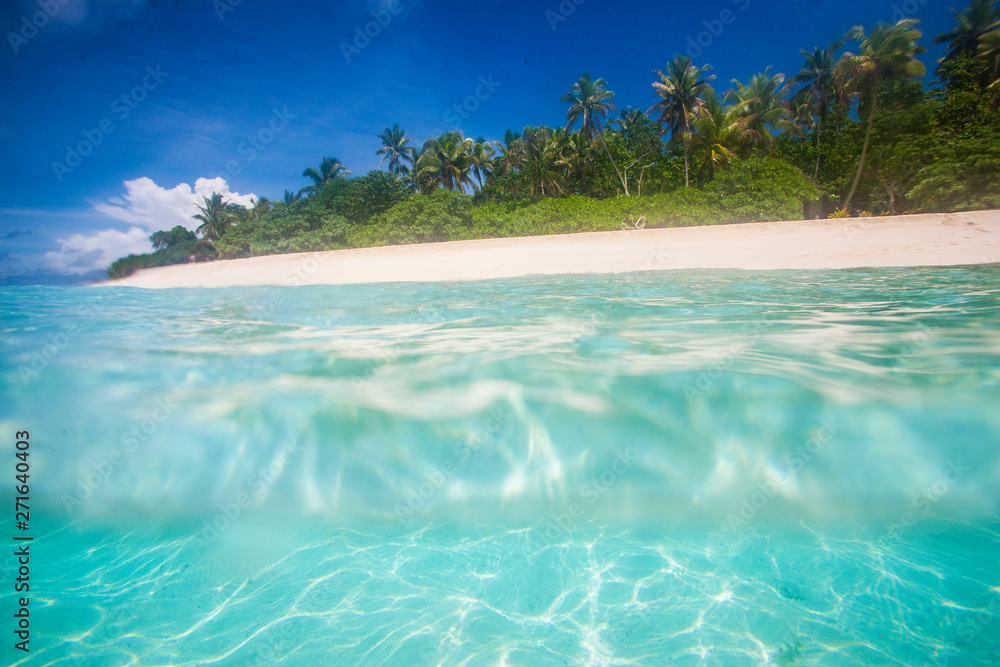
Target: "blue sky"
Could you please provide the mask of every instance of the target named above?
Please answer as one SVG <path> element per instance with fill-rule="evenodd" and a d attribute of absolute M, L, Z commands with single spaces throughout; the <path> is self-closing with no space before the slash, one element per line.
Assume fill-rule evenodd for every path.
<path fill-rule="evenodd" d="M 454 2 L 426 0 L 354 0 L 326 3 L 269 2 L 258 0 L 10 0 L 0 5 L 3 43 L 0 47 L 0 143 L 0 282 L 17 283 L 89 278 L 122 253 L 148 250 L 148 233 L 182 223 L 192 228 L 193 199 L 216 188 L 245 202 L 252 195 L 275 199 L 308 183 L 300 174 L 325 156 L 337 156 L 357 176 L 377 167 L 378 132 L 398 122 L 418 144 L 434 132 L 458 127 L 467 135 L 500 138 L 506 128 L 565 123 L 565 105 L 557 100 L 585 70 L 607 79 L 619 108 L 647 108 L 655 102 L 652 71 L 700 41 L 696 63 L 711 63 L 720 91 L 772 64 L 775 71 L 794 75 L 802 64 L 799 49 L 825 45 L 858 23 L 867 26 L 906 15 L 920 19 L 929 70 L 944 51 L 929 42 L 953 24 L 950 7 L 966 4 L 931 0 L 713 0 L 701 2 L 583 0 Z M 354 42 L 366 26 L 374 37 Z M 83 156 L 69 154 L 82 144 Z M 460 116 L 454 105 L 467 105 Z"/>

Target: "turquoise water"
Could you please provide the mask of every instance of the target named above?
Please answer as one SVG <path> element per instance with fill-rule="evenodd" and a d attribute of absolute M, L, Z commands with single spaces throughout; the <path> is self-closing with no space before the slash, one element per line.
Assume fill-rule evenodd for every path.
<path fill-rule="evenodd" d="M 144 291 L 127 288 L 29 288 L 3 291 L 0 348 L 3 498 L 13 498 L 14 431 L 31 430 L 32 652 L 11 650 L 9 613 L 3 613 L 4 663 L 33 665 L 999 665 L 1000 642 L 1000 265 L 978 267 L 794 272 L 692 271 L 530 278 L 474 283 Z M 11 511 L 0 514 L 0 536 L 16 534 Z M 12 580 L 11 548 L 4 547 L 4 580 Z"/>

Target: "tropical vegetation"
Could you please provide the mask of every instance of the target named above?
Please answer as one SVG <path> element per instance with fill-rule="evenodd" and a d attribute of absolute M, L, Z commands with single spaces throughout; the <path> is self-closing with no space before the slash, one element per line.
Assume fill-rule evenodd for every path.
<path fill-rule="evenodd" d="M 803 67 L 788 77 L 768 66 L 744 83 L 734 79 L 726 89 L 716 83 L 710 65 L 681 55 L 651 73 L 648 109 L 618 108 L 608 81 L 585 72 L 560 99 L 567 106 L 564 126 L 533 125 L 506 131 L 502 139 L 470 138 L 455 130 L 417 142 L 397 124 L 377 134 L 379 169 L 356 178 L 338 158 L 323 156 L 318 165 L 301 172 L 307 184 L 273 203 L 263 198 L 246 208 L 214 193 L 199 204 L 189 231 L 181 226 L 152 235 L 154 253 L 121 258 L 108 271 L 114 278 L 148 266 L 265 254 L 451 240 L 633 228 L 641 220 L 653 227 L 795 219 L 805 216 L 848 216 L 860 213 L 895 214 L 1000 208 L 1000 11 L 995 0 L 973 0 L 967 8 L 955 12 L 955 28 L 932 41 L 945 46 L 945 55 L 929 75 L 920 59 L 924 37 L 916 19 L 849 29 L 841 40 L 802 51 Z"/>

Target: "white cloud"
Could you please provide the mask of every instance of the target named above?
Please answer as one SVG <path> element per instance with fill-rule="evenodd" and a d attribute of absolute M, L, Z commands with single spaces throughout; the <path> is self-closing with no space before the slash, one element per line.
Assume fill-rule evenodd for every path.
<path fill-rule="evenodd" d="M 192 218 L 203 198 L 218 192 L 227 200 L 251 207 L 257 198 L 254 194 L 241 195 L 230 191 L 228 183 L 221 176 L 213 179 L 199 178 L 193 188 L 184 182 L 169 190 L 157 185 L 151 178 L 143 177 L 123 182 L 127 193 L 94 206 L 96 211 L 113 219 L 131 225 L 126 233 L 115 228 L 105 229 L 90 235 L 76 234 L 67 239 L 57 239 L 61 250 L 45 253 L 46 260 L 51 268 L 69 273 L 80 274 L 96 269 L 106 269 L 114 260 L 131 253 L 146 253 L 152 250 L 148 237 L 155 231 L 171 229 L 178 225 L 193 230 L 200 224 Z"/>
<path fill-rule="evenodd" d="M 231 192 L 225 180 L 219 177 L 213 179 L 199 178 L 193 187 L 183 183 L 169 190 L 158 185 L 148 177 L 125 181 L 126 194 L 122 197 L 114 197 L 107 203 L 96 204 L 95 210 L 117 220 L 141 227 L 151 233 L 160 230 L 168 230 L 178 225 L 193 230 L 199 223 L 192 218 L 203 197 L 210 197 L 214 191 L 220 193 L 223 198 L 247 206 L 252 206 L 256 196 L 251 194 L 243 195 Z"/>
<path fill-rule="evenodd" d="M 145 253 L 151 250 L 147 231 L 133 226 L 126 232 L 108 228 L 90 236 L 76 234 L 67 239 L 58 239 L 60 250 L 46 253 L 45 258 L 50 268 L 64 273 L 81 274 L 97 269 L 106 269 L 118 258 L 134 253 Z"/>

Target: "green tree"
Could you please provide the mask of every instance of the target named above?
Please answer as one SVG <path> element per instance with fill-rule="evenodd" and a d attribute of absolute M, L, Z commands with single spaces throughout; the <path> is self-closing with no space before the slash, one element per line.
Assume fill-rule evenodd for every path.
<path fill-rule="evenodd" d="M 319 168 L 311 167 L 304 170 L 302 176 L 312 180 L 313 184 L 300 189 L 300 193 L 314 194 L 319 191 L 329 182 L 341 178 L 349 177 L 352 173 L 336 158 L 329 158 L 324 156 Z"/>
<path fill-rule="evenodd" d="M 276 203 L 275 207 L 288 207 L 293 205 L 302 199 L 301 192 L 294 192 L 287 190 L 285 190 L 282 201 Z"/>
<path fill-rule="evenodd" d="M 773 155 L 775 148 L 774 131 L 794 133 L 800 132 L 801 128 L 793 122 L 794 114 L 789 103 L 785 100 L 792 88 L 791 84 L 785 84 L 785 74 L 770 75 L 770 65 L 764 72 L 754 75 L 746 86 L 734 78 L 737 99 L 742 103 L 740 108 L 746 119 L 745 138 L 749 145 L 759 147 L 766 155 Z"/>
<path fill-rule="evenodd" d="M 859 98 L 859 114 L 866 106 L 868 111 L 867 129 L 856 176 L 842 208 L 848 208 L 860 181 L 869 147 L 871 134 L 879 99 L 880 87 L 895 80 L 918 78 L 925 74 L 926 68 L 915 56 L 927 50 L 917 45 L 922 33 L 914 28 L 919 21 L 913 19 L 904 19 L 893 25 L 877 24 L 867 37 L 863 26 L 856 26 L 844 36 L 847 40 L 860 42 L 860 54 L 844 53 L 838 64 L 838 75 L 843 78 L 845 90 Z"/>
<path fill-rule="evenodd" d="M 415 166 L 417 178 L 423 192 L 427 193 L 438 187 L 449 190 L 464 192 L 467 186 L 478 191 L 478 185 L 470 177 L 473 166 L 472 150 L 473 144 L 472 140 L 463 138 L 461 132 L 452 131 L 426 141 Z"/>
<path fill-rule="evenodd" d="M 744 111 L 745 101 L 730 105 L 726 103 L 727 98 L 720 99 L 715 91 L 710 88 L 705 93 L 702 105 L 694 112 L 688 139 L 694 156 L 700 164 L 697 173 L 702 183 L 710 181 L 718 170 L 727 166 L 735 159 L 738 147 L 745 143 L 745 135 L 747 131 L 748 119 Z"/>
<path fill-rule="evenodd" d="M 256 199 L 252 208 L 248 210 L 248 219 L 261 219 L 271 212 L 273 204 L 267 197 L 261 197 Z"/>
<path fill-rule="evenodd" d="M 500 177 L 515 173 L 518 169 L 523 159 L 523 142 L 519 133 L 509 129 L 505 131 L 503 142 L 494 142 L 496 147 L 500 151 L 500 155 L 494 159 L 494 175 Z"/>
<path fill-rule="evenodd" d="M 681 137 L 684 144 L 685 178 L 685 187 L 689 187 L 689 140 L 685 138 L 690 135 L 692 115 L 705 103 L 703 97 L 710 88 L 709 82 L 716 76 L 705 74 L 712 68 L 708 65 L 698 67 L 694 66 L 689 56 L 679 56 L 668 64 L 666 73 L 660 70 L 654 70 L 661 80 L 652 84 L 655 91 L 662 99 L 651 107 L 646 113 L 658 112 L 658 124 L 670 130 L 672 138 Z"/>
<path fill-rule="evenodd" d="M 414 160 L 415 148 L 408 145 L 411 140 L 397 123 L 393 128 L 387 128 L 377 136 L 382 140 L 382 147 L 376 151 L 376 155 L 383 155 L 378 164 L 379 168 L 385 160 L 389 160 L 388 171 L 398 175 L 409 175 L 410 169 L 406 164 L 413 166 Z"/>
<path fill-rule="evenodd" d="M 494 146 L 483 137 L 475 139 L 470 151 L 471 170 L 478 181 L 480 189 L 487 180 L 491 177 L 493 170 Z"/>
<path fill-rule="evenodd" d="M 203 203 L 197 205 L 199 212 L 191 217 L 202 222 L 195 231 L 207 240 L 218 240 L 236 221 L 236 217 L 229 205 L 232 202 L 224 202 L 221 194 L 213 192 L 211 197 L 203 197 Z"/>
<path fill-rule="evenodd" d="M 567 164 L 559 150 L 566 145 L 554 140 L 552 129 L 545 127 L 525 127 L 523 134 L 524 158 L 521 168 L 522 175 L 528 182 L 532 196 L 554 196 L 562 193 L 565 183 L 563 175 Z"/>
<path fill-rule="evenodd" d="M 825 48 L 816 47 L 812 53 L 803 50 L 799 51 L 805 56 L 805 65 L 793 79 L 793 83 L 803 85 L 796 96 L 798 102 L 804 105 L 815 126 L 816 150 L 816 160 L 814 179 L 818 179 L 821 160 L 821 138 L 822 126 L 827 117 L 831 103 L 836 97 L 835 81 L 836 63 L 834 53 L 845 45 L 842 41 L 837 40 Z"/>
<path fill-rule="evenodd" d="M 950 32 L 938 35 L 934 40 L 934 44 L 947 44 L 947 52 L 942 62 L 953 60 L 959 57 L 974 58 L 980 53 L 982 39 L 989 33 L 1000 30 L 1000 10 L 996 6 L 995 0 L 971 0 L 970 6 L 964 10 L 960 11 L 953 10 L 957 26 Z"/>
<path fill-rule="evenodd" d="M 614 92 L 607 90 L 607 81 L 602 78 L 593 81 L 589 72 L 584 72 L 583 76 L 559 100 L 570 105 L 567 115 L 567 132 L 579 121 L 581 124 L 581 129 L 588 138 L 592 139 L 595 131 L 627 196 L 629 195 L 628 187 L 608 149 L 604 137 L 601 119 L 607 117 L 609 112 L 617 108 L 609 101 L 614 98 Z"/>

